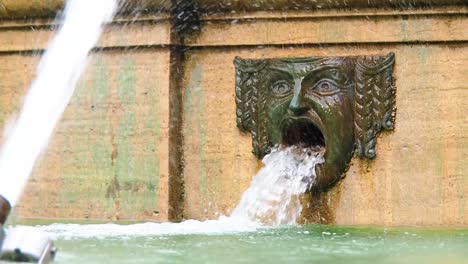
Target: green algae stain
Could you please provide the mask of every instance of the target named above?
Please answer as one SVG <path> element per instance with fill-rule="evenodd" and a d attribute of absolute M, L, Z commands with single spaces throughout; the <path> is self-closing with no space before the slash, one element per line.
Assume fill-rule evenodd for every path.
<path fill-rule="evenodd" d="M 211 185 L 213 190 L 212 205 L 212 211 L 214 212 L 218 212 L 221 210 L 218 206 L 218 202 L 222 202 L 225 198 L 224 196 L 223 177 L 221 176 L 223 172 L 223 159 L 218 159 L 211 162 L 214 169 L 211 173 L 216 177 L 214 177 L 209 178 L 213 181 Z"/>
<path fill-rule="evenodd" d="M 92 77 L 92 86 L 93 88 L 91 92 L 94 104 L 98 105 L 102 105 L 105 101 L 109 94 L 109 70 L 104 60 L 101 56 L 97 56 L 94 65 L 95 70 Z"/>
<path fill-rule="evenodd" d="M 71 111 L 77 125 L 70 126 L 67 130 L 67 134 L 62 139 L 59 145 L 60 153 L 74 153 L 67 159 L 65 159 L 60 163 L 62 176 L 62 181 L 66 184 L 60 193 L 60 205 L 65 208 L 71 204 L 77 204 L 84 207 L 88 205 L 99 206 L 106 202 L 102 200 L 102 193 L 105 192 L 107 176 L 113 173 L 110 157 L 111 147 L 105 137 L 108 129 L 109 123 L 106 119 L 106 110 L 103 106 L 108 96 L 109 76 L 109 70 L 107 65 L 100 55 L 96 55 L 96 59 L 92 61 L 87 74 L 77 82 L 75 92 L 70 102 L 71 108 L 67 111 Z"/>
<path fill-rule="evenodd" d="M 428 48 L 428 47 L 423 46 L 419 48 L 418 49 L 418 55 L 419 59 L 422 64 L 422 65 L 426 65 L 427 62 L 430 56 L 430 52 Z"/>
<path fill-rule="evenodd" d="M 86 77 L 84 78 L 80 78 L 77 83 L 73 97 L 71 99 L 71 104 L 76 104 L 86 106 L 86 107 L 100 105 L 105 101 L 108 96 L 109 86 L 108 79 L 109 81 L 109 69 L 107 64 L 103 57 L 99 55 L 95 55 L 95 59 L 91 63 L 88 68 L 90 70 L 90 74 L 89 81 Z"/>
<path fill-rule="evenodd" d="M 207 132 L 206 129 L 206 109 L 205 94 L 202 85 L 202 81 L 203 77 L 202 73 L 202 69 L 200 65 L 194 65 L 196 66 L 192 69 L 190 81 L 185 89 L 184 106 L 184 114 L 185 118 L 184 131 L 185 135 L 191 134 L 194 125 L 198 130 L 197 147 L 198 145 L 198 174 L 200 181 L 200 193 L 204 201 L 207 199 L 208 191 L 208 187 L 206 157 Z"/>
<path fill-rule="evenodd" d="M 91 163 L 94 164 L 93 171 L 92 173 L 96 175 L 96 178 L 103 180 L 106 175 L 112 174 L 112 162 L 111 158 L 112 148 L 110 144 L 106 141 L 101 140 L 97 140 L 92 146 L 91 157 Z"/>
<path fill-rule="evenodd" d="M 81 79 L 77 82 L 73 96 L 71 97 L 70 104 L 74 104 L 83 105 L 87 103 L 87 98 L 88 92 L 86 84 L 84 80 L 82 79 Z"/>
<path fill-rule="evenodd" d="M 143 184 L 142 186 L 145 192 L 144 196 L 142 198 L 142 210 L 149 211 L 158 211 L 159 209 L 158 188 L 159 184 L 160 168 L 160 163 L 159 159 L 155 159 L 151 157 L 147 157 L 142 160 L 140 168 L 141 168 L 142 180 Z"/>
<path fill-rule="evenodd" d="M 117 90 L 119 99 L 121 103 L 127 103 L 132 104 L 136 103 L 136 81 L 135 68 L 135 64 L 133 60 L 127 58 L 123 60 L 118 77 L 118 83 Z"/>
<path fill-rule="evenodd" d="M 135 62 L 129 57 L 122 59 L 119 65 L 119 69 L 116 75 L 116 101 L 114 105 L 118 106 L 113 113 L 119 118 L 116 125 L 111 127 L 109 122 L 105 123 L 110 127 L 103 127 L 107 131 L 114 131 L 110 139 L 106 140 L 107 144 L 95 144 L 95 153 L 92 157 L 97 160 L 102 156 L 103 164 L 108 170 L 103 171 L 107 176 L 102 189 L 107 190 L 103 192 L 106 198 L 106 210 L 111 215 L 120 212 L 124 216 L 133 219 L 138 213 L 159 211 L 158 188 L 159 184 L 160 164 L 158 152 L 158 143 L 160 139 L 160 104 L 158 80 L 154 78 L 143 83 L 144 87 L 138 87 Z M 93 95 L 103 105 L 110 92 L 107 88 L 109 84 L 109 73 L 103 72 L 100 78 L 96 77 L 93 83 L 99 86 Z"/>
<path fill-rule="evenodd" d="M 402 19 L 400 22 L 400 37 L 401 41 L 407 41 L 409 39 L 408 28 L 409 24 L 407 19 Z"/>
<path fill-rule="evenodd" d="M 115 140 L 117 151 L 117 155 L 115 158 L 115 178 L 120 188 L 120 197 L 123 202 L 121 205 L 123 211 L 131 216 L 136 208 L 135 204 L 137 199 L 135 192 L 139 191 L 139 183 L 136 177 L 135 170 L 136 161 L 132 141 L 136 131 L 136 85 L 135 66 L 133 61 L 125 58 L 122 63 L 117 78 L 117 93 L 121 108 L 120 110 L 121 118 L 116 133 Z"/>
<path fill-rule="evenodd" d="M 143 94 L 145 97 L 148 111 L 145 112 L 143 120 L 143 128 L 141 132 L 145 142 L 143 148 L 144 156 L 139 160 L 139 164 L 137 167 L 137 174 L 140 175 L 144 184 L 145 194 L 142 198 L 142 209 L 146 211 L 159 211 L 159 205 L 158 192 L 160 172 L 160 165 L 158 149 L 158 143 L 160 140 L 161 129 L 160 112 L 160 99 L 159 95 L 160 89 L 157 78 L 153 78 L 145 85 Z"/>
<path fill-rule="evenodd" d="M 91 99 L 91 107 L 93 112 L 96 112 L 97 116 L 94 120 L 92 131 L 97 131 L 97 135 L 105 136 L 110 129 L 110 124 L 106 117 L 106 109 L 102 106 L 104 106 L 109 95 L 109 75 L 110 77 L 109 68 L 105 61 L 101 56 L 97 56 L 94 65 L 94 71 L 91 80 L 91 84 L 92 90 L 90 91 Z M 96 174 L 101 177 L 104 175 L 109 174 L 112 170 L 112 162 L 110 158 L 111 156 L 112 148 L 108 141 L 96 139 L 91 145 L 91 163 L 96 165 Z"/>
<path fill-rule="evenodd" d="M 150 140 L 147 145 L 147 153 L 151 153 L 151 155 L 145 162 L 144 170 L 147 181 L 147 188 L 149 192 L 145 204 L 145 209 L 153 208 L 159 211 L 159 205 L 158 192 L 160 173 L 160 163 L 159 156 L 157 152 L 158 144 L 160 142 L 161 130 L 161 125 L 160 96 L 160 88 L 158 80 L 155 80 L 154 84 L 149 87 L 148 90 L 149 112 L 146 114 L 147 118 L 145 122 L 145 127 L 150 128 L 154 132 L 154 136 L 150 136 Z"/>
<path fill-rule="evenodd" d="M 90 107 L 94 117 L 90 133 L 88 135 L 88 152 L 90 152 L 90 162 L 87 169 L 92 178 L 88 180 L 88 191 L 91 200 L 97 197 L 102 197 L 102 193 L 106 192 L 106 182 L 113 173 L 112 162 L 111 158 L 112 147 L 107 136 L 109 131 L 111 130 L 109 122 L 106 115 L 107 109 L 104 107 L 109 95 L 109 82 L 110 74 L 108 65 L 102 56 L 97 55 L 93 65 L 92 75 L 90 78 L 90 84 L 91 90 L 87 93 L 90 98 L 88 107 Z"/>

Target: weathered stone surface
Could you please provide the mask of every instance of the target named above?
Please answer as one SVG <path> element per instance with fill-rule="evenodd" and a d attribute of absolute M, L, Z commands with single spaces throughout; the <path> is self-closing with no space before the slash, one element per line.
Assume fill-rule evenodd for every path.
<path fill-rule="evenodd" d="M 235 108 L 235 96 L 232 89 L 227 89 L 228 84 L 234 84 L 234 75 L 226 73 L 233 69 L 232 65 L 226 65 L 220 62 L 226 54 L 201 52 L 190 55 L 187 62 L 183 96 L 184 112 L 184 161 L 185 199 L 184 213 L 185 218 L 206 219 L 216 217 L 218 213 L 224 214 L 229 212 L 238 201 L 241 193 L 247 189 L 251 178 L 259 168 L 259 163 L 251 152 L 251 142 L 250 135 L 240 133 L 236 127 Z M 226 66 L 221 74 L 219 66 Z"/>
<path fill-rule="evenodd" d="M 109 25 L 105 28 L 96 48 L 114 48 L 158 46 L 170 45 L 170 22 L 164 17 L 152 17 L 150 21 L 142 21 L 135 23 L 128 21 L 115 22 Z M 49 20 L 43 20 L 36 23 L 19 22 L 15 23 L 4 22 L 3 26 L 0 22 L 0 52 L 11 52 L 41 50 L 46 49 L 50 38 L 56 31 L 57 25 Z"/>
<path fill-rule="evenodd" d="M 58 11 L 62 10 L 65 4 L 66 0 L 0 0 L 0 18 L 29 18 L 54 17 Z M 131 0 L 129 1 L 120 1 L 119 13 L 139 14 L 141 12 L 153 11 L 158 12 L 166 10 L 171 7 L 171 1 L 159 0 Z"/>
<path fill-rule="evenodd" d="M 326 17 L 315 19 L 293 18 L 286 20 L 268 18 L 238 22 L 228 23 L 224 21 L 211 21 L 202 25 L 203 29 L 199 36 L 187 40 L 187 45 L 194 46 L 223 46 L 264 45 L 289 45 L 326 44 L 379 43 L 423 42 L 462 41 L 468 39 L 468 18 L 466 13 L 449 17 L 435 16 L 411 16 L 404 20 L 389 16 L 347 17 Z"/>
<path fill-rule="evenodd" d="M 167 220 L 168 136 L 169 105 L 168 92 L 168 52 L 161 50 L 141 50 L 122 53 L 118 51 L 101 52 L 92 55 L 86 73 L 79 83 L 74 96 L 57 127 L 47 150 L 35 169 L 24 196 L 15 210 L 15 215 L 20 218 L 97 219 L 106 220 Z M 29 55 L 2 55 L 0 64 L 1 118 L 3 124 L 10 113 L 18 110 L 22 95 L 32 80 L 39 56 Z"/>
<path fill-rule="evenodd" d="M 324 0 L 296 0 L 292 1 L 288 0 L 217 0 L 196 0 L 202 8 L 213 12 L 222 10 L 228 12 L 233 10 L 236 11 L 258 11 L 281 10 L 317 10 L 329 8 L 352 8 L 375 7 L 383 8 L 388 7 L 400 8 L 447 5 L 460 5 L 464 4 L 463 0 L 412 0 L 408 1 L 402 0 L 336 0 L 332 1 Z"/>
<path fill-rule="evenodd" d="M 288 10 L 319 10 L 329 8 L 361 8 L 365 7 L 394 8 L 402 8 L 431 7 L 443 5 L 462 5 L 467 3 L 463 0 L 358 0 L 337 0 L 333 1 L 325 0 L 297 0 L 293 1 L 287 0 L 195 0 L 196 4 L 205 12 L 232 12 L 255 11 Z M 45 17 L 53 17 L 64 5 L 65 0 L 2 0 L 0 3 L 0 18 Z M 159 12 L 169 10 L 175 4 L 184 0 L 165 1 L 167 0 L 128 0 L 122 2 L 119 12 L 125 14 L 136 14 L 140 12 Z"/>
<path fill-rule="evenodd" d="M 468 174 L 466 158 L 468 154 L 468 118 L 465 114 L 468 110 L 468 56 L 466 44 L 420 45 L 342 46 L 285 49 L 279 48 L 206 50 L 192 51 L 188 64 L 185 87 L 186 91 L 187 111 L 185 141 L 186 162 L 184 172 L 187 186 L 194 188 L 186 193 L 186 217 L 204 219 L 227 213 L 233 209 L 258 166 L 255 156 L 251 153 L 249 136 L 236 131 L 235 122 L 234 68 L 231 61 L 237 56 L 250 58 L 325 56 L 350 56 L 366 54 L 380 54 L 394 51 L 396 56 L 395 73 L 397 91 L 396 98 L 397 115 L 395 131 L 381 135 L 377 149 L 378 157 L 373 161 L 354 159 L 345 179 L 337 186 L 321 198 L 316 213 L 328 212 L 326 223 L 353 225 L 375 224 L 383 225 L 466 226 L 468 222 L 466 197 L 468 190 L 466 178 Z M 310 219 L 320 219 L 319 215 L 312 215 Z"/>

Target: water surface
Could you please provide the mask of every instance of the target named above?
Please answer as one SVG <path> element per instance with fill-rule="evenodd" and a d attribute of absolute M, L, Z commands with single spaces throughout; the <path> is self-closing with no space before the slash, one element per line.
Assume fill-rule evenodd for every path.
<path fill-rule="evenodd" d="M 140 232 L 133 234 L 120 231 L 115 234 L 111 232 L 113 225 L 101 225 L 103 231 L 93 236 L 93 229 L 98 225 L 91 225 L 88 234 L 82 230 L 86 230 L 87 225 L 66 225 L 57 227 L 43 226 L 39 228 L 47 231 L 55 240 L 60 250 L 55 263 L 349 263 L 468 263 L 468 230 L 441 230 L 337 227 L 314 225 L 260 229 L 245 232 L 229 231 L 225 233 L 214 232 L 194 234 L 180 234 L 184 232 L 156 232 L 151 226 L 133 225 L 124 226 L 127 230 L 138 229 L 142 227 L 148 228 L 147 234 Z M 68 231 L 64 232 L 62 227 L 68 226 Z M 179 224 L 171 224 L 175 227 Z"/>

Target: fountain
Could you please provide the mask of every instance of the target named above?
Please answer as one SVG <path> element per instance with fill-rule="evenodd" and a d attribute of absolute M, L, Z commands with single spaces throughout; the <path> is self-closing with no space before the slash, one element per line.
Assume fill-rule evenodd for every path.
<path fill-rule="evenodd" d="M 374 159 L 376 138 L 381 129 L 390 130 L 394 129 L 395 107 L 395 90 L 393 78 L 394 53 L 384 56 L 341 57 L 324 58 L 315 57 L 307 58 L 297 58 L 246 60 L 236 57 L 236 84 L 237 126 L 243 131 L 252 133 L 253 153 L 260 158 L 270 151 L 271 146 L 281 144 L 289 146 L 296 145 L 311 147 L 320 146 L 325 148 L 325 162 L 317 167 L 317 180 L 311 187 L 316 191 L 326 189 L 343 177 L 354 152 L 360 157 Z"/>
<path fill-rule="evenodd" d="M 335 263 L 339 262 L 464 263 L 466 245 L 465 161 L 466 101 L 465 77 L 467 12 L 463 0 L 383 0 L 216 1 L 212 0 L 137 1 L 129 0 L 121 3 L 117 17 L 108 25 L 90 53 L 88 66 L 79 79 L 76 91 L 54 133 L 39 149 L 43 158 L 33 170 L 22 199 L 18 199 L 20 190 L 9 188 L 11 182 L 0 175 L 0 221 L 10 216 L 5 228 L 4 249 L 18 258 L 26 254 L 27 241 L 42 240 L 44 247 L 33 256 L 37 261 L 44 252 L 54 257 L 54 245 L 60 246 L 57 263 L 102 263 L 107 261 L 139 263 L 158 262 L 184 263 L 237 262 Z M 50 20 L 62 6 L 63 0 L 0 0 L 0 121 L 7 129 L 5 118 L 18 109 L 25 89 L 32 82 L 37 59 L 46 48 L 46 41 L 60 23 Z M 14 232 L 31 225 L 48 236 L 23 237 L 31 231 Z M 438 229 L 392 228 L 388 226 L 424 226 Z M 19 245 L 8 242 L 18 237 Z M 66 68 L 66 60 L 56 68 Z M 74 38 L 70 48 L 79 42 Z M 18 182 L 27 180 L 18 175 Z"/>
<path fill-rule="evenodd" d="M 20 219 L 48 218 L 52 215 L 58 219 L 180 221 L 184 219 L 212 219 L 231 213 L 252 178 L 262 166 L 258 161 L 270 148 L 284 140 L 287 145 L 304 139 L 288 132 L 302 130 L 326 146 L 326 162 L 317 168 L 318 179 L 314 189 L 322 193 L 314 199 L 319 207 L 309 211 L 321 211 L 330 217 L 312 216 L 308 221 L 349 225 L 357 224 L 398 225 L 427 223 L 432 225 L 464 223 L 463 189 L 463 126 L 443 125 L 435 120 L 446 120 L 447 124 L 464 124 L 458 112 L 464 108 L 463 77 L 455 66 L 462 65 L 465 24 L 464 11 L 459 0 L 429 1 L 360 1 L 233 1 L 129 1 L 122 4 L 118 17 L 109 25 L 90 58 L 90 66 L 79 83 L 77 92 L 58 127 L 42 162 L 33 173 L 24 201 L 15 211 Z M 344 95 L 317 96 L 313 98 L 339 98 L 349 116 L 336 123 L 351 132 L 332 143 L 323 115 L 317 110 L 288 125 L 284 134 L 278 122 L 286 114 L 300 117 L 282 105 L 275 116 L 261 115 L 256 128 L 244 119 L 241 129 L 248 132 L 266 132 L 265 136 L 253 135 L 255 156 L 251 155 L 252 136 L 236 129 L 236 110 L 246 117 L 250 112 L 235 102 L 235 57 L 239 57 L 239 63 L 265 64 L 268 69 L 258 72 L 270 76 L 270 69 L 281 63 L 290 67 L 314 66 L 314 60 L 341 60 L 351 66 L 342 73 L 356 85 Z M 18 108 L 24 89 L 32 80 L 37 55 L 45 49 L 47 39 L 58 23 L 43 18 L 52 17 L 64 3 L 60 1 L 19 1 L 2 1 L 0 16 L 5 19 L 0 25 L 1 76 L 3 120 Z M 358 113 L 368 117 L 385 99 L 376 79 L 391 82 L 396 78 L 395 89 L 385 90 L 392 100 L 387 102 L 398 108 L 398 123 L 386 125 L 382 118 L 392 120 L 393 109 L 370 119 L 358 117 Z M 242 85 L 249 87 L 249 66 L 239 65 L 237 72 L 246 80 Z M 277 92 L 294 88 L 287 80 L 275 88 Z M 373 60 L 391 65 L 386 69 L 374 69 Z M 330 150 L 334 146 L 343 147 L 342 155 Z M 312 103 L 309 99 L 297 97 L 296 103 Z M 281 98 L 291 100 L 288 96 L 267 97 L 270 101 Z M 450 82 L 442 82 L 442 76 L 453 76 Z M 433 204 L 429 210 L 414 204 Z M 455 58 L 456 62 L 448 64 L 442 58 Z M 298 112 L 315 105 L 293 108 Z M 53 207 L 39 203 L 46 198 Z M 89 194 L 89 199 L 79 199 L 83 193 Z M 410 195 L 414 189 L 422 190 L 414 195 Z M 431 193 L 440 186 L 437 196 Z M 269 110 L 278 105 L 271 102 Z M 324 82 L 323 89 L 332 87 Z M 437 98 L 435 104 L 427 98 Z M 437 218 L 430 215 L 445 215 Z"/>

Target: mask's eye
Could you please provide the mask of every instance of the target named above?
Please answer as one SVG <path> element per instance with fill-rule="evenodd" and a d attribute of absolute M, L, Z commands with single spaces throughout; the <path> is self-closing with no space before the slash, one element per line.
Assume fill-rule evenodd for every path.
<path fill-rule="evenodd" d="M 271 89 L 274 95 L 278 96 L 282 96 L 287 94 L 288 93 L 292 90 L 291 86 L 287 81 L 283 80 L 279 80 L 272 84 Z"/>
<path fill-rule="evenodd" d="M 315 92 L 321 95 L 332 95 L 339 91 L 334 81 L 328 80 L 321 80 L 314 85 L 313 90 Z"/>

